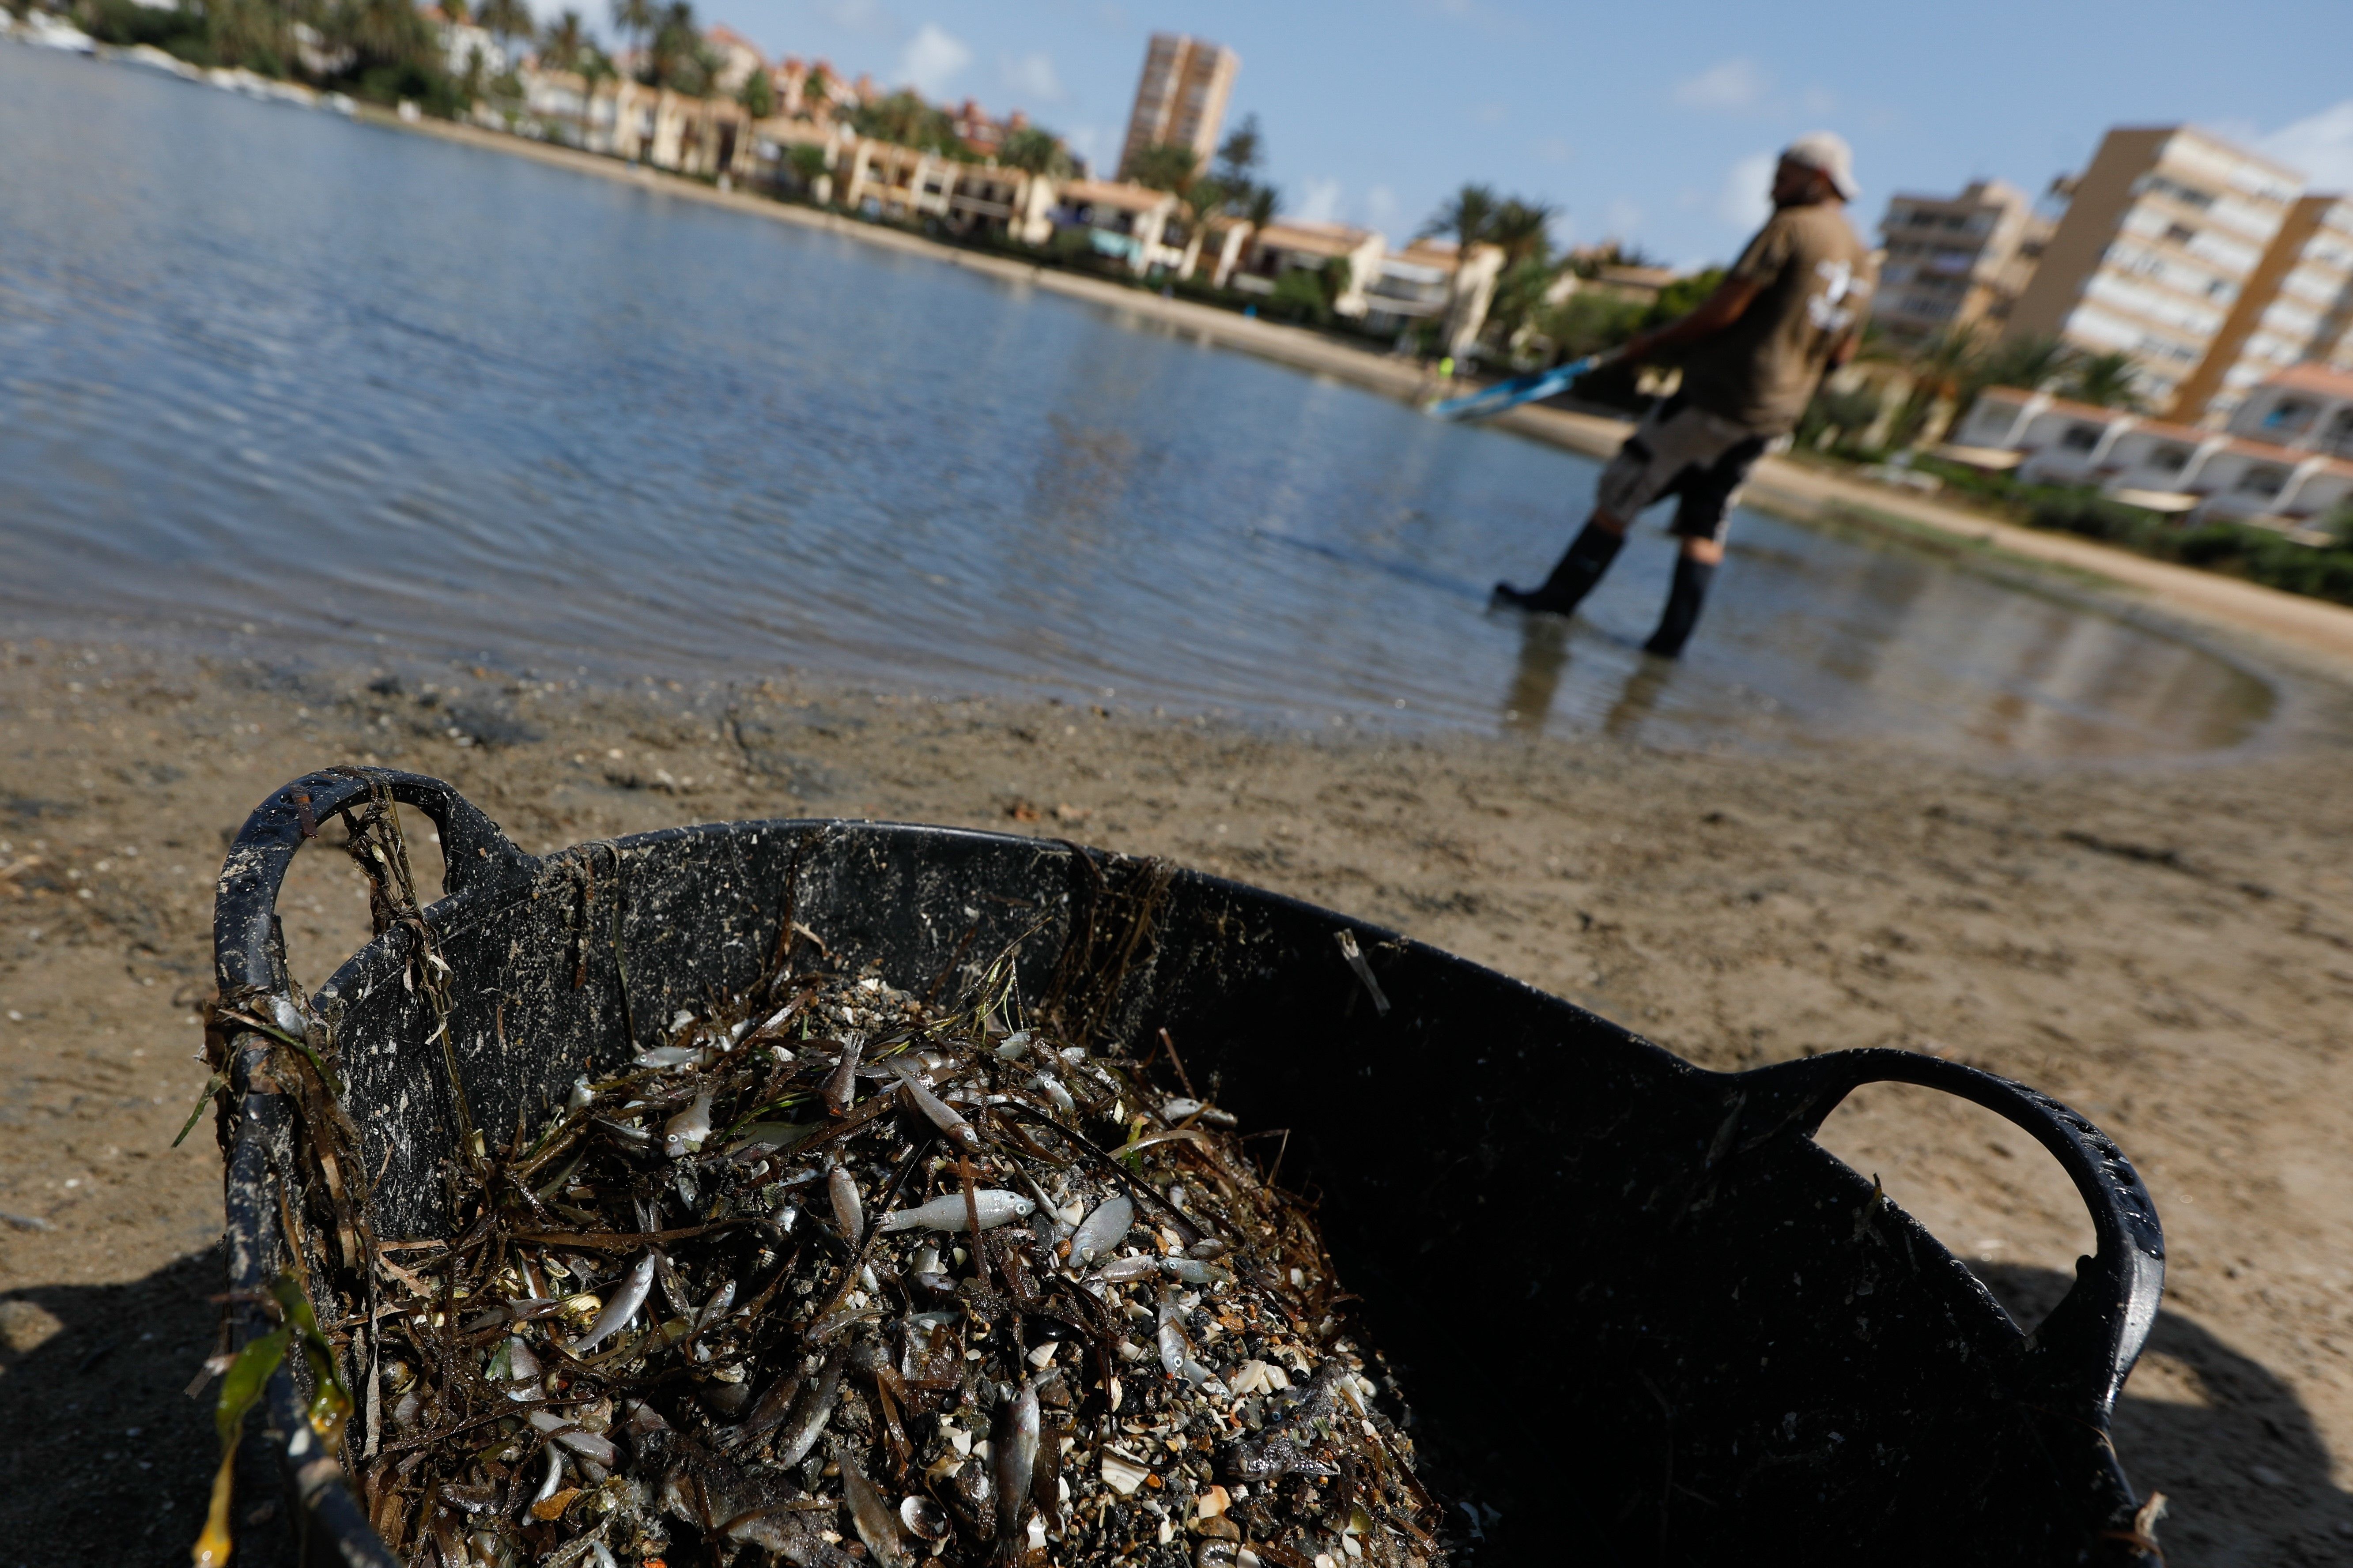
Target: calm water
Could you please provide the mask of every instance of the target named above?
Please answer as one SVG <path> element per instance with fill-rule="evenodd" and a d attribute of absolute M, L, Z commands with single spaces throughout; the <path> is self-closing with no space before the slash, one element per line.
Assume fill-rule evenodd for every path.
<path fill-rule="evenodd" d="M 1744 513 L 1709 616 L 1681 667 L 1649 667 L 1635 652 L 1662 599 L 1672 547 L 1646 530 L 1569 630 L 1482 612 L 1488 582 L 1541 574 L 1589 500 L 1595 464 L 1494 432 L 1440 426 L 1393 403 L 1144 328 L 1117 313 L 635 188 L 79 59 L 0 47 L 0 616 L 22 632 L 126 619 L 181 637 L 251 623 L 268 636 L 625 675 L 801 668 L 897 688 L 1080 691 L 1292 722 L 1366 721 L 1618 731 L 1675 743 L 1869 734 L 2029 755 L 2159 753 L 2237 744 L 2272 711 L 2264 683 L 2195 647 L 1946 568 L 1926 556 Z"/>

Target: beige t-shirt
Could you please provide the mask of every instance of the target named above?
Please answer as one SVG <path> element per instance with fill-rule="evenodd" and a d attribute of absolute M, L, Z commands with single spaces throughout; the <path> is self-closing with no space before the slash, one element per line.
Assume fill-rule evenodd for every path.
<path fill-rule="evenodd" d="M 1838 345 L 1861 330 L 1876 280 L 1876 267 L 1838 205 L 1824 204 L 1780 208 L 1757 234 L 1727 275 L 1730 279 L 1753 279 L 1762 286 L 1743 314 L 1725 331 L 1696 344 L 1684 358 L 1682 394 L 1694 405 L 1735 421 L 1758 435 L 1778 436 L 1795 427 Z"/>

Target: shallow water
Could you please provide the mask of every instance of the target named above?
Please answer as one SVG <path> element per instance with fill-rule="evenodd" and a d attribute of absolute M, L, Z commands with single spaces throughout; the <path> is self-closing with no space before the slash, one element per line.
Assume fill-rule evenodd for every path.
<path fill-rule="evenodd" d="M 2179 754 L 2245 742 L 2275 707 L 2264 680 L 2195 646 L 1954 569 L 1920 552 L 1743 512 L 1704 625 L 1678 667 L 1635 653 L 1664 595 L 1672 546 L 1646 528 L 1573 626 L 1485 613 L 1489 582 L 1541 575 L 1589 499 L 1596 464 L 1493 431 L 1439 425 L 1391 401 L 1182 339 L 1127 316 L 863 245 L 508 157 L 195 87 L 120 66 L 0 47 L 0 616 L 20 634 L 118 624 L 240 646 L 237 627 L 325 647 L 625 675 L 805 670 L 897 688 L 1077 693 L 1265 720 L 1613 731 L 1671 743 L 1782 743 L 1851 734 L 2027 757 Z"/>

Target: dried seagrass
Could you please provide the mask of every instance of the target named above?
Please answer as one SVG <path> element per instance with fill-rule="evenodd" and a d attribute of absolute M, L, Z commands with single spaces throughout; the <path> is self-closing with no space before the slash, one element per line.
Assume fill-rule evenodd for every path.
<path fill-rule="evenodd" d="M 373 1302 L 350 1301 L 352 1321 L 373 1320 L 378 1416 L 355 1469 L 363 1500 L 385 1542 L 414 1564 L 955 1563 L 1437 1564 L 1447 1556 L 1381 1362 L 1335 1318 L 1336 1283 L 1309 1214 L 1259 1174 L 1219 1108 L 1197 1099 L 1166 1036 L 1143 1063 L 1061 1037 L 1046 1018 L 1010 1030 L 1004 963 L 968 1006 L 950 1015 L 892 987 L 881 974 L 806 973 L 768 985 L 757 1014 L 744 998 L 670 1019 L 662 1039 L 614 1078 L 582 1081 L 534 1134 L 458 1162 L 451 1242 L 367 1242 Z"/>

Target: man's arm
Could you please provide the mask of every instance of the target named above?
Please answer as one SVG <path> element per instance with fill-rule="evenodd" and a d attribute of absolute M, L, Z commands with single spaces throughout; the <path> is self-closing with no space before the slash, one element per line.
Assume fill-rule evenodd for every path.
<path fill-rule="evenodd" d="M 1651 332 L 1639 333 L 1623 346 L 1619 356 L 1627 362 L 1638 362 L 1660 353 L 1686 346 L 1721 331 L 1738 321 L 1761 291 L 1765 281 L 1756 277 L 1726 277 L 1704 301 L 1685 316 Z"/>

